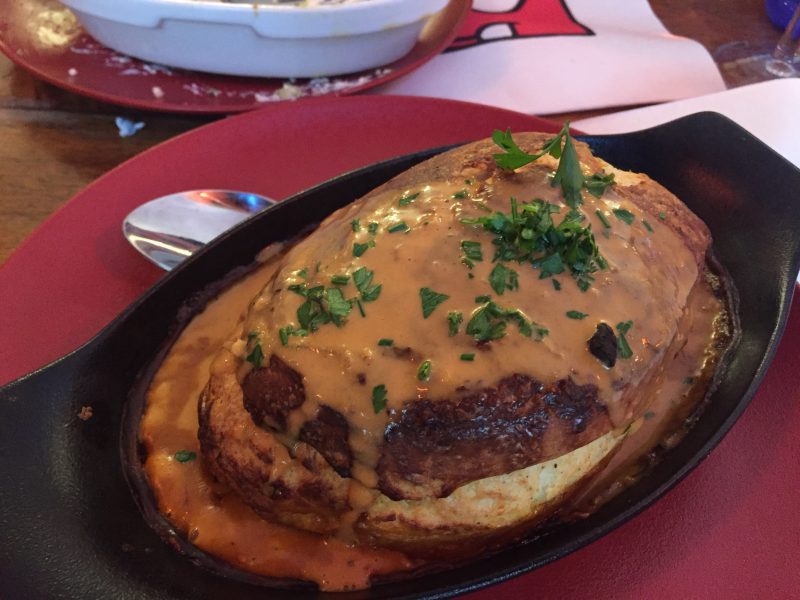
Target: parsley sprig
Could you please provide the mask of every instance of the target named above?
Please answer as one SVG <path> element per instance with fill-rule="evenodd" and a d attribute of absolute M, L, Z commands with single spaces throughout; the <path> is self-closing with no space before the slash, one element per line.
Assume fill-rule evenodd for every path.
<path fill-rule="evenodd" d="M 500 339 L 506 335 L 507 324 L 511 322 L 515 324 L 522 335 L 526 337 L 534 337 L 539 341 L 549 334 L 549 330 L 528 319 L 519 309 L 507 309 L 500 306 L 493 301 L 489 301 L 474 311 L 466 327 L 466 333 L 479 342 L 485 342 Z"/>
<path fill-rule="evenodd" d="M 551 183 L 554 187 L 560 185 L 566 204 L 573 209 L 577 209 L 582 203 L 581 190 L 585 187 L 589 193 L 599 198 L 608 187 L 614 183 L 614 174 L 595 174 L 585 178 L 582 171 L 579 158 L 569 131 L 569 121 L 566 121 L 556 136 L 548 140 L 538 153 L 530 154 L 520 148 L 513 139 L 510 129 L 505 131 L 495 130 L 493 134 L 493 141 L 505 152 L 494 154 L 495 163 L 501 168 L 514 170 L 537 160 L 547 154 L 560 161 Z"/>
<path fill-rule="evenodd" d="M 553 215 L 559 213 L 560 207 L 541 200 L 519 204 L 511 197 L 511 213 L 496 212 L 492 215 L 460 220 L 463 224 L 479 226 L 494 235 L 493 243 L 496 248 L 493 261 L 515 261 L 521 263 L 528 262 L 541 269 L 540 278 L 545 278 L 568 270 L 581 290 L 586 291 L 593 280 L 592 273 L 607 267 L 606 261 L 600 254 L 590 225 L 583 227 L 576 215 L 577 211 L 570 211 L 557 226 L 553 220 Z"/>

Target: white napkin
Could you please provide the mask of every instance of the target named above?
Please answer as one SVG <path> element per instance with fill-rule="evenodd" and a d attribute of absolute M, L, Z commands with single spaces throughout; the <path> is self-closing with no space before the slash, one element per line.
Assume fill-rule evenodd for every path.
<path fill-rule="evenodd" d="M 613 106 L 650 103 L 700 95 L 725 90 L 724 82 L 708 52 L 697 42 L 671 35 L 656 18 L 646 0 L 475 0 L 474 6 L 453 47 L 409 75 L 382 87 L 376 92 L 439 97 L 477 102 L 533 114 L 544 114 Z"/>
<path fill-rule="evenodd" d="M 702 111 L 714 111 L 722 114 L 733 120 L 800 168 L 800 79 L 792 78 L 758 83 L 704 96 L 589 118 L 572 122 L 575 128 L 590 134 L 622 133 L 647 128 L 690 114 Z"/>

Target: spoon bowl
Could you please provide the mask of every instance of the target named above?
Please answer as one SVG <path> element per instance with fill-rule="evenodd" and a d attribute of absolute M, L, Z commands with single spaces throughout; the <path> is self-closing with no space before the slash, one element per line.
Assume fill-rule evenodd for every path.
<path fill-rule="evenodd" d="M 274 199 L 248 192 L 209 189 L 178 192 L 160 197 L 143 204 L 127 215 L 122 224 L 123 234 L 136 250 L 162 269 L 169 271 L 206 244 L 234 226 L 276 203 Z"/>

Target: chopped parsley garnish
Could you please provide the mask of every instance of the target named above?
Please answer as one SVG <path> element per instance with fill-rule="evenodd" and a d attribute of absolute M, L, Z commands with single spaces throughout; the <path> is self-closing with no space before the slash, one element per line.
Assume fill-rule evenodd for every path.
<path fill-rule="evenodd" d="M 339 327 L 343 325 L 352 308 L 351 302 L 345 299 L 340 288 L 336 287 L 326 288 L 322 286 L 316 286 L 306 290 L 304 296 L 306 300 L 297 310 L 297 316 L 300 326 L 299 330 L 284 328 L 279 332 L 282 341 L 288 339 L 288 335 L 298 335 L 303 336 L 315 331 L 322 325 L 332 322 Z"/>
<path fill-rule="evenodd" d="M 195 460 L 197 456 L 196 452 L 192 451 L 184 450 L 178 450 L 174 455 L 175 460 L 181 463 L 189 462 Z"/>
<path fill-rule="evenodd" d="M 347 275 L 333 275 L 330 282 L 334 285 L 346 285 L 349 281 L 350 277 Z"/>
<path fill-rule="evenodd" d="M 461 220 L 463 224 L 480 226 L 494 235 L 493 242 L 496 248 L 493 261 L 507 261 L 528 262 L 541 269 L 540 278 L 562 273 L 567 268 L 582 291 L 587 290 L 593 280 L 591 273 L 607 267 L 606 261 L 600 254 L 590 226 L 584 227 L 568 214 L 559 225 L 555 225 L 551 216 L 560 212 L 559 207 L 541 200 L 520 204 L 512 197 L 510 213 L 497 212 L 489 216 Z"/>
<path fill-rule="evenodd" d="M 307 268 L 305 268 L 298 270 L 295 274 L 299 277 L 305 279 L 309 278 L 308 277 L 307 270 L 308 272 Z"/>
<path fill-rule="evenodd" d="M 692 377 L 686 377 L 683 381 L 684 384 L 688 385 L 692 385 L 694 382 L 694 378 Z"/>
<path fill-rule="evenodd" d="M 355 302 L 360 314 L 362 317 L 366 317 L 366 315 L 361 299 L 355 299 Z"/>
<path fill-rule="evenodd" d="M 658 215 L 659 220 L 663 220 L 662 221 L 666 220 L 667 216 L 665 212 L 659 212 Z"/>
<path fill-rule="evenodd" d="M 460 360 L 465 361 L 474 361 L 475 355 L 474 353 L 464 353 L 459 356 Z"/>
<path fill-rule="evenodd" d="M 304 284 L 292 284 L 287 286 L 287 290 L 295 293 L 302 296 L 306 296 L 307 285 L 303 283 Z"/>
<path fill-rule="evenodd" d="M 449 295 L 438 293 L 426 287 L 420 289 L 420 295 L 423 317 L 426 318 L 435 310 L 435 308 L 448 299 L 449 299 Z"/>
<path fill-rule="evenodd" d="M 654 231 L 652 227 L 648 221 L 646 220 L 642 220 L 643 225 L 649 232 L 653 233 Z"/>
<path fill-rule="evenodd" d="M 553 278 L 551 280 L 553 286 L 556 291 L 560 291 L 561 289 L 561 285 L 560 283 L 557 279 Z"/>
<path fill-rule="evenodd" d="M 368 233 L 373 235 L 377 233 L 379 227 L 379 223 L 375 222 L 370 222 L 368 225 Z"/>
<path fill-rule="evenodd" d="M 602 224 L 606 229 L 611 228 L 611 225 L 607 219 L 603 212 L 598 209 L 595 213 Z"/>
<path fill-rule="evenodd" d="M 375 414 L 379 413 L 386 407 L 387 399 L 387 392 L 386 388 L 384 384 L 381 384 L 374 387 L 372 391 L 372 404 Z"/>
<path fill-rule="evenodd" d="M 483 303 L 490 302 L 492 298 L 488 295 L 482 295 L 474 298 L 475 303 Z"/>
<path fill-rule="evenodd" d="M 369 248 L 369 244 L 365 243 L 354 243 L 352 252 L 354 257 L 359 257 L 363 255 L 367 250 Z"/>
<path fill-rule="evenodd" d="M 589 193 L 590 193 L 597 198 L 600 198 L 608 187 L 613 184 L 615 178 L 614 173 L 607 174 L 599 173 L 594 174 L 585 178 L 584 185 Z"/>
<path fill-rule="evenodd" d="M 454 312 L 449 312 L 447 317 L 448 323 L 448 334 L 450 337 L 454 336 L 458 333 L 460 326 L 463 321 L 463 315 L 461 312 L 453 311 Z"/>
<path fill-rule="evenodd" d="M 461 247 L 465 258 L 471 261 L 480 262 L 483 260 L 483 256 L 480 242 L 465 240 L 461 240 Z"/>
<path fill-rule="evenodd" d="M 260 368 L 262 365 L 264 357 L 263 351 L 260 343 L 256 342 L 253 346 L 252 349 L 245 359 L 248 362 L 252 364 L 254 368 Z"/>
<path fill-rule="evenodd" d="M 489 282 L 493 290 L 499 295 L 503 295 L 505 290 L 515 290 L 519 288 L 517 272 L 512 269 L 506 267 L 501 263 L 497 263 L 489 275 Z"/>
<path fill-rule="evenodd" d="M 394 341 L 393 340 L 393 339 L 386 338 L 382 338 L 378 340 L 378 346 L 392 346 Z"/>
<path fill-rule="evenodd" d="M 632 213 L 625 209 L 617 208 L 612 210 L 613 214 L 620 220 L 630 225 L 635 221 L 635 217 Z"/>
<path fill-rule="evenodd" d="M 431 366 L 432 364 L 430 360 L 426 360 L 420 364 L 417 374 L 417 379 L 420 381 L 429 381 L 431 373 Z"/>
<path fill-rule="evenodd" d="M 467 185 L 471 185 L 475 182 L 471 179 L 465 179 L 464 182 Z"/>
<path fill-rule="evenodd" d="M 351 220 L 351 227 L 353 232 L 358 232 L 360 229 L 360 220 L 358 218 Z"/>
<path fill-rule="evenodd" d="M 416 192 L 417 193 L 407 194 L 401 197 L 398 202 L 398 206 L 405 206 L 411 203 L 418 197 L 420 193 Z"/>
<path fill-rule="evenodd" d="M 627 332 L 633 327 L 633 321 L 627 321 L 618 323 L 616 327 L 618 333 L 617 342 L 618 357 L 623 359 L 632 358 L 633 353 L 627 341 L 626 336 Z"/>
<path fill-rule="evenodd" d="M 580 320 L 581 320 L 589 316 L 588 314 L 573 310 L 571 310 L 566 312 L 566 316 L 571 319 Z"/>
<path fill-rule="evenodd" d="M 370 302 L 376 300 L 380 295 L 382 288 L 382 284 L 372 285 L 374 271 L 369 270 L 364 267 L 361 267 L 352 273 L 353 281 L 360 294 L 362 299 L 366 302 Z"/>
<path fill-rule="evenodd" d="M 469 197 L 469 195 L 468 191 L 464 189 L 457 192 L 452 195 L 452 198 L 457 199 L 465 199 Z"/>
<path fill-rule="evenodd" d="M 409 230 L 411 228 L 404 222 L 400 222 L 387 228 L 387 231 L 390 233 L 404 232 Z"/>
<path fill-rule="evenodd" d="M 509 321 L 515 323 L 520 333 L 527 337 L 531 337 L 535 334 L 537 340 L 543 339 L 550 331 L 527 319 L 519 309 L 505 309 L 490 301 L 474 311 L 466 327 L 466 333 L 472 336 L 476 341 L 481 342 L 500 339 L 506 335 L 506 327 Z"/>
<path fill-rule="evenodd" d="M 291 325 L 279 329 L 279 337 L 283 346 L 288 345 L 288 340 L 289 336 L 304 337 L 308 335 L 308 331 L 305 329 L 296 329 Z"/>

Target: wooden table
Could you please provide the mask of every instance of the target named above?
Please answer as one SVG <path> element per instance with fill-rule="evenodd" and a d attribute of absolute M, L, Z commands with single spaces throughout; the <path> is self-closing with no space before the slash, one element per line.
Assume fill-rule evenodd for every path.
<path fill-rule="evenodd" d="M 131 111 L 78 96 L 38 81 L 0 54 L 0 265 L 30 232 L 79 190 L 108 170 L 140 152 L 178 134 L 212 121 L 214 117 L 180 117 L 156 113 L 146 114 L 147 127 L 131 138 L 120 138 L 112 117 L 119 115 L 131 115 Z M 746 39 L 756 42 L 776 43 L 780 33 L 769 22 L 764 13 L 762 0 L 650 0 L 655 12 L 672 33 L 700 41 L 711 52 L 724 43 Z M 558 115 L 554 118 L 585 116 L 590 113 L 579 115 Z"/>

